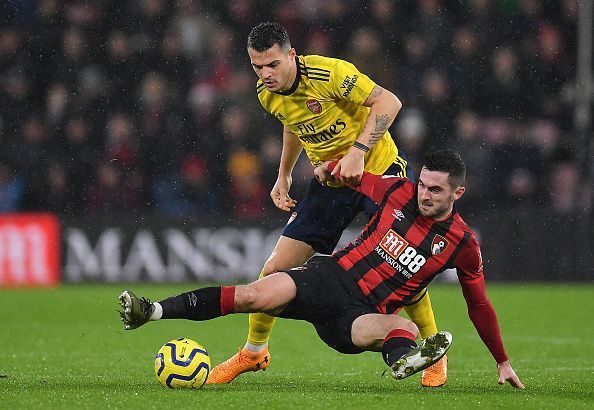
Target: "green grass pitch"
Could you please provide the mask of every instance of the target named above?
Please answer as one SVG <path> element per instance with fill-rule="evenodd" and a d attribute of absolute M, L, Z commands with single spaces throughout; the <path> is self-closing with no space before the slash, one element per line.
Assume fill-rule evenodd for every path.
<path fill-rule="evenodd" d="M 196 391 L 172 390 L 161 387 L 153 375 L 153 358 L 160 346 L 168 340 L 183 336 L 195 339 L 207 348 L 214 364 L 224 360 L 243 344 L 247 328 L 247 315 L 233 315 L 208 322 L 168 321 L 153 323 L 135 331 L 123 332 L 116 309 L 121 285 L 70 285 L 48 290 L 0 290 L 0 408 L 294 408 L 361 408 L 370 409 L 401 408 L 594 408 L 594 289 L 593 285 L 489 284 L 488 292 L 497 310 L 505 344 L 515 369 L 526 386 L 524 392 L 498 385 L 494 362 L 469 321 L 460 289 L 457 285 L 432 286 L 431 294 L 439 326 L 453 333 L 454 343 L 449 353 L 450 367 L 448 384 L 438 389 L 421 388 L 419 374 L 399 382 L 381 374 L 385 367 L 378 352 L 349 356 L 336 353 L 321 343 L 310 324 L 279 319 L 274 330 L 271 345 L 272 362 L 267 371 L 244 375 L 228 386 L 208 386 Z M 186 285 L 135 285 L 131 288 L 155 300 L 196 286 Z"/>

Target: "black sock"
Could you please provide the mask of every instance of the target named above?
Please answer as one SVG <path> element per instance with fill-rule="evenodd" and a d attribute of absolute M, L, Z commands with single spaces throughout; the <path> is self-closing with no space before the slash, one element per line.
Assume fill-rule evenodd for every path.
<path fill-rule="evenodd" d="M 387 365 L 390 366 L 404 355 L 417 346 L 412 333 L 400 329 L 396 329 L 388 334 L 385 340 L 382 349 L 382 357 Z"/>
<path fill-rule="evenodd" d="M 211 319 L 221 316 L 221 287 L 207 287 L 167 298 L 159 302 L 163 310 L 162 319 L 185 319 L 198 321 Z"/>

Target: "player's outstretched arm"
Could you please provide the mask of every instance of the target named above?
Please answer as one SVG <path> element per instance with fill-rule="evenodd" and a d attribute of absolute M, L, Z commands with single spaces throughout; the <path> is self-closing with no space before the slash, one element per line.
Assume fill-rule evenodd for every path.
<path fill-rule="evenodd" d="M 481 254 L 480 249 L 473 236 L 460 251 L 455 262 L 464 297 L 467 303 L 469 316 L 482 340 L 490 351 L 497 364 L 499 379 L 499 384 L 504 384 L 507 380 L 514 388 L 525 388 L 511 366 L 504 347 L 495 310 L 487 295 Z"/>
<path fill-rule="evenodd" d="M 498 383 L 502 385 L 508 382 L 515 388 L 524 389 L 524 386 L 516 374 L 509 361 L 508 360 L 501 363 L 497 364 L 499 378 Z"/>

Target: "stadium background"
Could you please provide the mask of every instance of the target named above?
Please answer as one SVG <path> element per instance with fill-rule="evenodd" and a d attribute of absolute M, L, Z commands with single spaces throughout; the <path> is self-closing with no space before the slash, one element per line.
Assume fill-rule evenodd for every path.
<path fill-rule="evenodd" d="M 594 297 L 592 251 L 592 164 L 590 106 L 580 102 L 588 88 L 578 69 L 578 8 L 593 2 L 573 0 L 420 0 L 376 1 L 331 0 L 261 1 L 249 0 L 71 0 L 0 0 L 0 347 L 0 408 L 235 408 L 242 409 L 365 408 L 470 408 L 591 409 L 594 402 Z M 271 342 L 274 359 L 268 371 L 243 375 L 231 384 L 192 391 L 164 390 L 153 377 L 154 354 L 164 342 L 184 335 L 206 345 L 214 364 L 227 359 L 244 340 L 248 320 L 239 314 L 208 322 L 166 321 L 131 332 L 122 331 L 115 300 L 127 281 L 137 293 L 158 300 L 207 280 L 228 283 L 255 277 L 288 216 L 272 208 L 267 196 L 274 181 L 280 148 L 280 125 L 257 105 L 254 76 L 245 51 L 245 38 L 252 25 L 271 18 L 286 24 L 298 53 L 319 53 L 347 58 L 399 96 L 405 105 L 391 131 L 414 165 L 425 150 L 447 146 L 462 152 L 470 166 L 469 192 L 458 205 L 483 242 L 489 296 L 497 310 L 506 347 L 526 391 L 497 385 L 493 360 L 468 319 L 458 284 L 433 284 L 430 292 L 439 327 L 454 333 L 447 384 L 441 389 L 422 389 L 417 376 L 398 382 L 381 374 L 386 368 L 378 354 L 338 355 L 321 342 L 307 322 L 278 320 Z M 295 172 L 294 196 L 299 199 L 312 168 L 302 158 Z M 585 105 L 581 123 L 573 117 Z M 345 235 L 346 241 L 359 230 L 356 226 Z M 586 26 L 592 27 L 591 7 Z"/>
<path fill-rule="evenodd" d="M 260 108 L 255 93 L 255 78 L 245 51 L 246 34 L 259 21 L 274 19 L 286 26 L 298 53 L 336 56 L 349 60 L 379 84 L 395 92 L 405 105 L 391 131 L 414 168 L 426 150 L 446 147 L 459 151 L 469 164 L 468 192 L 458 206 L 480 236 L 489 279 L 589 281 L 594 280 L 592 211 L 594 174 L 591 163 L 591 125 L 576 127 L 578 0 L 372 1 L 192 1 L 186 0 L 10 1 L 0 4 L 0 287 L 61 282 L 240 280 L 255 278 L 288 216 L 273 208 L 267 194 L 274 183 L 280 151 L 280 125 Z M 299 200 L 312 170 L 303 155 L 295 170 L 293 196 Z M 347 241 L 358 231 L 357 226 L 344 235 Z"/>

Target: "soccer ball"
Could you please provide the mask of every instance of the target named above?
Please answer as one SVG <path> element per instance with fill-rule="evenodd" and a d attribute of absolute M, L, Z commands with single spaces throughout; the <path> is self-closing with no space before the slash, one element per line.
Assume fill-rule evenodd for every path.
<path fill-rule="evenodd" d="M 155 359 L 155 374 L 158 381 L 164 386 L 171 388 L 192 388 L 197 389 L 202 387 L 205 383 L 209 375 L 211 363 L 209 355 L 205 348 L 193 340 L 186 338 L 180 338 L 171 341 L 163 345 L 158 352 Z"/>

